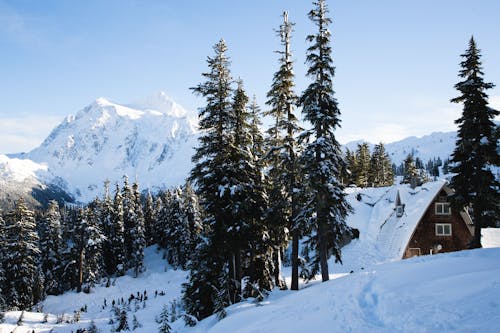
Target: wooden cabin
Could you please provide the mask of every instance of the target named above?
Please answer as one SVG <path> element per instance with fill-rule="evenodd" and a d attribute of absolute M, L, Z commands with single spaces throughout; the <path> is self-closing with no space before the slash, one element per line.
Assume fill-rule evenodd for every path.
<path fill-rule="evenodd" d="M 427 208 L 422 217 L 417 224 L 409 240 L 403 255 L 403 259 L 415 256 L 457 251 L 467 249 L 473 234 L 473 225 L 469 214 L 464 210 L 459 212 L 452 209 L 448 200 L 448 195 L 453 192 L 445 183 Z M 399 205 L 402 205 L 398 192 Z"/>

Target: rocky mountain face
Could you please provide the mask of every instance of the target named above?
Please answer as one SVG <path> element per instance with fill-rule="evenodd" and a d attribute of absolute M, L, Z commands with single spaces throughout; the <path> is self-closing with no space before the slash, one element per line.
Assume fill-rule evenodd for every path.
<path fill-rule="evenodd" d="M 74 194 L 78 201 L 88 201 L 101 194 L 104 181 L 119 182 L 125 174 L 133 181 L 137 180 L 142 188 L 159 188 L 183 183 L 191 167 L 191 158 L 197 141 L 196 118 L 162 92 L 129 105 L 117 104 L 101 97 L 74 115 L 68 117 L 58 126 L 53 131 L 40 146 L 21 157 L 46 165 L 52 174 L 64 180 L 69 191 Z"/>

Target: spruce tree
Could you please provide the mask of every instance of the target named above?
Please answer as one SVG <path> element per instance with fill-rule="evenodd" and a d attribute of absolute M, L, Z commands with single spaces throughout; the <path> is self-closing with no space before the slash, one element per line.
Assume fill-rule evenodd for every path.
<path fill-rule="evenodd" d="M 39 290 L 41 281 L 39 264 L 40 260 L 39 239 L 36 229 L 34 216 L 34 212 L 28 209 L 23 199 L 21 197 L 15 204 L 14 210 L 7 214 L 6 218 L 5 233 L 4 263 L 5 277 L 3 289 L 11 309 L 28 309 L 33 305 L 39 301 L 41 296 Z"/>
<path fill-rule="evenodd" d="M 63 244 L 61 222 L 61 216 L 59 206 L 56 200 L 50 201 L 47 209 L 41 222 L 43 232 L 40 235 L 41 263 L 42 270 L 45 277 L 45 290 L 48 295 L 56 295 L 63 292 L 63 288 L 61 284 L 64 269 L 62 252 L 63 248 Z"/>
<path fill-rule="evenodd" d="M 2 212 L 0 208 L 0 323 L 4 323 L 3 322 L 4 311 L 6 307 L 4 292 L 3 290 L 5 281 L 5 276 L 4 263 L 6 244 L 6 232 L 5 223 L 2 216 Z"/>
<path fill-rule="evenodd" d="M 115 271 L 118 276 L 124 275 L 126 268 L 126 253 L 124 239 L 124 212 L 123 199 L 120 188 L 118 184 L 116 184 L 115 194 L 113 204 L 113 221 L 111 237 L 112 241 L 111 241 L 113 249 Z"/>
<path fill-rule="evenodd" d="M 274 75 L 271 88 L 267 95 L 268 99 L 267 104 L 272 108 L 264 114 L 273 118 L 273 125 L 268 131 L 267 144 L 268 148 L 269 180 L 270 187 L 269 194 L 270 206 L 268 219 L 271 229 L 271 237 L 274 247 L 275 284 L 282 289 L 286 287 L 281 276 L 281 253 L 286 246 L 288 241 L 287 229 L 292 232 L 292 290 L 298 290 L 298 250 L 300 231 L 295 222 L 298 215 L 298 204 L 296 196 L 298 183 L 298 150 L 297 138 L 300 128 L 294 111 L 298 99 L 294 91 L 294 79 L 292 55 L 290 48 L 290 41 L 294 24 L 288 20 L 288 12 L 283 13 L 283 22 L 278 32 L 283 50 L 276 51 L 280 56 L 279 60 L 280 68 Z"/>
<path fill-rule="evenodd" d="M 145 237 L 147 246 L 154 244 L 154 227 L 157 211 L 156 213 L 155 207 L 152 196 L 150 191 L 148 191 L 144 208 L 144 219 Z"/>
<path fill-rule="evenodd" d="M 394 181 L 394 177 L 391 160 L 386 152 L 385 147 L 383 143 L 378 143 L 380 144 L 375 145 L 371 158 L 370 162 L 368 182 L 373 186 L 388 186 L 392 185 Z"/>
<path fill-rule="evenodd" d="M 356 154 L 356 185 L 359 187 L 367 187 L 372 184 L 369 184 L 370 160 L 370 153 L 368 143 L 364 142 L 365 143 L 358 144 Z"/>
<path fill-rule="evenodd" d="M 404 161 L 404 170 L 403 183 L 407 184 L 411 184 L 414 186 L 416 186 L 418 175 L 418 171 L 415 165 L 415 161 L 413 157 L 413 155 L 409 154 Z"/>
<path fill-rule="evenodd" d="M 191 263 L 189 281 L 184 288 L 184 300 L 187 311 L 199 319 L 206 317 L 214 312 L 214 301 L 217 291 L 231 286 L 219 284 L 217 277 L 234 252 L 228 248 L 227 230 L 230 226 L 231 213 L 229 205 L 231 197 L 230 176 L 233 171 L 229 162 L 231 154 L 229 150 L 234 142 L 232 127 L 234 123 L 231 99 L 232 95 L 232 80 L 229 68 L 229 60 L 226 54 L 227 48 L 225 41 L 221 39 L 214 47 L 215 55 L 207 59 L 209 71 L 202 74 L 206 81 L 193 88 L 194 93 L 206 98 L 206 106 L 200 109 L 199 116 L 199 124 L 201 132 L 199 140 L 199 145 L 193 157 L 194 167 L 191 172 L 190 179 L 193 183 L 200 199 L 200 203 L 205 214 L 204 224 L 207 231 L 206 241 L 200 243 L 196 255 Z"/>
<path fill-rule="evenodd" d="M 243 84 L 240 80 L 233 97 L 234 125 L 234 148 L 233 152 L 234 168 L 234 178 L 232 182 L 235 186 L 231 203 L 233 215 L 233 220 L 238 222 L 233 224 L 229 237 L 234 241 L 231 245 L 235 247 L 236 261 L 236 270 L 237 274 L 230 277 L 240 284 L 243 276 L 248 277 L 249 283 L 266 292 L 272 289 L 272 283 L 270 254 L 271 250 L 268 238 L 268 229 L 264 221 L 264 209 L 266 205 L 266 197 L 263 180 L 263 171 L 259 168 L 258 158 L 252 155 L 253 144 L 252 129 L 252 116 L 247 106 L 248 98 L 243 88 Z M 254 290 L 246 290 L 243 296 L 254 296 Z M 242 293 L 241 286 L 237 286 L 237 292 Z M 233 268 L 230 261 L 228 267 Z"/>
<path fill-rule="evenodd" d="M 101 210 L 101 217 L 102 231 L 105 238 L 104 239 L 102 244 L 103 258 L 105 269 L 106 274 L 108 278 L 116 273 L 117 265 L 114 248 L 114 243 L 115 232 L 113 202 L 110 195 L 109 190 L 109 181 L 105 181 L 104 186 L 104 196 L 102 201 Z"/>
<path fill-rule="evenodd" d="M 345 219 L 351 208 L 345 198 L 344 189 L 340 179 L 340 172 L 345 166 L 340 146 L 333 131 L 340 126 L 340 111 L 336 100 L 334 96 L 333 85 L 334 68 L 332 62 L 330 40 L 331 36 L 328 26 L 332 21 L 327 17 L 328 11 L 325 0 L 319 0 L 313 3 L 314 9 L 309 12 L 309 17 L 318 27 L 318 34 L 310 35 L 306 39 L 313 44 L 308 48 L 306 62 L 310 65 L 307 74 L 313 81 L 302 94 L 300 101 L 305 120 L 311 124 L 312 128 L 306 131 L 303 135 L 309 142 L 303 155 L 304 163 L 304 172 L 309 188 L 309 199 L 303 214 L 309 216 L 316 234 L 316 255 L 315 262 L 318 262 L 321 269 L 322 281 L 329 280 L 329 275 L 327 259 L 331 249 L 337 261 L 341 261 L 341 253 L 340 244 L 342 239 L 352 231 L 346 224 Z"/>
<path fill-rule="evenodd" d="M 454 205 L 460 209 L 467 207 L 472 208 L 472 214 L 474 225 L 474 236 L 469 247 L 474 248 L 481 248 L 481 228 L 487 224 L 493 224 L 499 220 L 500 212 L 500 206 L 499 183 L 492 171 L 492 167 L 500 165 L 498 142 L 499 138 L 496 132 L 496 128 L 493 120 L 500 112 L 488 106 L 488 96 L 485 91 L 495 86 L 484 81 L 482 68 L 480 51 L 477 47 L 474 38 L 470 38 L 469 47 L 462 56 L 464 60 L 460 63 L 462 68 L 459 75 L 463 80 L 454 86 L 461 94 L 450 102 L 463 104 L 462 116 L 454 122 L 459 126 L 455 149 L 452 155 L 452 164 L 451 171 L 456 174 L 451 179 L 450 186 L 456 191 L 452 197 Z"/>
<path fill-rule="evenodd" d="M 133 222 L 131 232 L 130 230 L 131 244 L 130 265 L 134 272 L 134 276 L 137 277 L 140 273 L 144 271 L 144 250 L 146 246 L 145 229 L 145 221 L 143 212 L 140 192 L 138 183 L 134 182 L 132 189 L 132 207 L 131 212 L 133 212 L 131 218 Z"/>

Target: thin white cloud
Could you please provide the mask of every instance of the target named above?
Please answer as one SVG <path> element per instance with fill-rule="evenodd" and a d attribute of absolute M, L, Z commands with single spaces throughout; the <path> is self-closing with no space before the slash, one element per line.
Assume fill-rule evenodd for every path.
<path fill-rule="evenodd" d="M 41 144 L 46 137 L 50 134 L 51 130 L 61 122 L 61 117 L 57 116 L 39 116 L 35 115 L 11 116 L 4 116 L 0 115 L 0 154 L 24 152 L 29 151 Z"/>

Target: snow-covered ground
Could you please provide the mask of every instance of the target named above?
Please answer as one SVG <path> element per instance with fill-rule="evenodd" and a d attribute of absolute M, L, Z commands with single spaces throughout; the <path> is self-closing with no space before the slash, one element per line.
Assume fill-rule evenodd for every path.
<path fill-rule="evenodd" d="M 248 303 L 235 305 L 230 309 L 228 317 L 218 322 L 211 317 L 203 321 L 195 328 L 179 328 L 178 332 L 239 333 L 280 332 L 290 333 L 297 332 L 490 332 L 498 332 L 500 320 L 500 248 L 475 250 L 429 256 L 424 256 L 392 263 L 383 264 L 324 283 L 317 284 L 295 293 L 289 292 L 282 292 L 274 294 L 260 306 Z"/>
<path fill-rule="evenodd" d="M 220 322 L 214 317 L 207 318 L 194 327 L 185 327 L 181 319 L 171 325 L 174 333 L 208 333 L 308 332 L 498 332 L 500 317 L 500 248 L 473 250 L 422 257 L 376 265 L 354 273 L 340 276 L 325 283 L 314 282 L 298 292 L 284 291 L 275 291 L 263 302 L 259 304 L 249 301 L 234 305 L 229 308 L 227 317 Z M 180 296 L 180 286 L 186 276 L 185 272 L 170 270 L 153 247 L 147 250 L 148 271 L 142 277 L 135 279 L 128 276 L 117 279 L 114 286 L 108 288 L 100 287 L 90 294 L 68 293 L 62 296 L 48 298 L 43 304 L 43 312 L 50 313 L 47 323 L 43 323 L 44 313 L 25 313 L 23 326 L 15 325 L 21 312 L 10 312 L 6 314 L 6 323 L 0 325 L 0 332 L 51 332 L 66 333 L 87 327 L 93 318 L 101 332 L 110 332 L 115 325 L 110 325 L 109 321 L 112 316 L 110 302 L 123 297 L 126 303 L 130 294 L 147 290 L 148 298 L 145 308 L 134 309 L 134 300 L 129 315 L 130 326 L 134 314 L 142 326 L 134 331 L 148 333 L 157 332 L 157 324 L 154 319 L 160 314 L 163 305 Z M 74 316 L 74 311 L 86 305 L 88 310 L 82 313 L 80 323 L 56 323 L 57 317 L 64 313 L 69 322 Z M 154 296 L 155 290 L 166 292 L 165 296 Z M 108 305 L 103 309 L 105 297 Z"/>
<path fill-rule="evenodd" d="M 347 197 L 356 213 L 348 217 L 348 224 L 360 230 L 360 237 L 343 248 L 343 265 L 329 261 L 331 281 L 323 284 L 317 280 L 306 284 L 302 282 L 300 292 L 274 290 L 261 305 L 250 301 L 234 305 L 228 311 L 228 317 L 220 321 L 213 317 L 208 318 L 192 328 L 186 327 L 181 319 L 172 324 L 173 332 L 183 333 L 284 332 L 324 331 L 334 332 L 499 332 L 500 315 L 500 248 L 474 250 L 401 260 L 402 254 L 415 225 L 444 182 L 438 180 L 413 189 L 406 185 L 396 185 L 386 188 L 349 188 Z M 162 307 L 181 297 L 182 283 L 186 281 L 187 272 L 173 270 L 153 246 L 146 250 L 146 272 L 138 278 L 127 276 L 116 279 L 109 288 L 99 286 L 90 294 L 70 292 L 60 296 L 49 296 L 41 305 L 40 313 L 25 313 L 23 326 L 16 325 L 20 312 L 6 313 L 6 323 L 0 325 L 0 332 L 50 332 L 69 333 L 88 326 L 93 319 L 102 333 L 111 331 L 117 325 L 109 322 L 113 317 L 111 302 L 123 299 L 127 305 L 130 294 L 147 294 L 149 299 L 145 302 L 131 301 L 128 319 L 131 327 L 134 314 L 141 325 L 135 332 L 157 332 L 156 317 L 161 313 Z M 500 229 L 483 229 L 483 242 L 486 247 L 500 247 Z M 402 202 L 406 204 L 405 214 L 399 218 L 394 213 L 395 198 L 398 191 Z M 88 310 L 81 313 L 80 322 L 73 322 L 75 313 L 84 306 Z M 165 296 L 155 296 L 155 291 L 165 291 Z M 284 268 L 285 278 L 289 281 L 289 269 Z M 49 314 L 44 324 L 44 312 Z"/>

